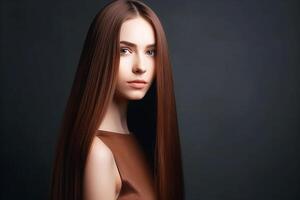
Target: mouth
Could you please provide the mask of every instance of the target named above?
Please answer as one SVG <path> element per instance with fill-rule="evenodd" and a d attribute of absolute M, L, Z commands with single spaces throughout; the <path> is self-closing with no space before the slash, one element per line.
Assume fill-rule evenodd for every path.
<path fill-rule="evenodd" d="M 130 84 L 128 85 L 136 89 L 141 89 L 145 87 L 147 83 L 147 82 L 139 80 L 134 80 L 136 81 L 129 81 L 126 83 Z"/>

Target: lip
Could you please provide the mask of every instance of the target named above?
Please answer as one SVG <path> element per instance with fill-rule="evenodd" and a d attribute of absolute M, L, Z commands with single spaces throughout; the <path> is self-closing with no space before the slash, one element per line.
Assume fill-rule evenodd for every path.
<path fill-rule="evenodd" d="M 143 80 L 134 80 L 132 81 L 128 81 L 128 84 L 132 87 L 136 89 L 140 89 L 144 88 L 147 82 Z"/>
<path fill-rule="evenodd" d="M 146 81 L 139 79 L 135 79 L 137 80 L 128 81 L 128 83 L 134 83 L 132 82 L 137 83 L 148 83 Z"/>

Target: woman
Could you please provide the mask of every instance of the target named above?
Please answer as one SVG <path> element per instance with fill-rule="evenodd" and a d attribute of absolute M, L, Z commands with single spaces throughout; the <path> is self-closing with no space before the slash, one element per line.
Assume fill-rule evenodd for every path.
<path fill-rule="evenodd" d="M 57 146 L 52 177 L 50 199 L 55 200 L 71 200 L 117 199 L 121 200 L 140 199 L 179 200 L 184 199 L 184 188 L 179 134 L 171 65 L 169 58 L 167 42 L 163 28 L 156 14 L 146 5 L 140 1 L 130 0 L 118 0 L 107 4 L 95 17 L 88 31 L 63 119 Z M 139 84 L 133 80 L 145 81 Z"/>

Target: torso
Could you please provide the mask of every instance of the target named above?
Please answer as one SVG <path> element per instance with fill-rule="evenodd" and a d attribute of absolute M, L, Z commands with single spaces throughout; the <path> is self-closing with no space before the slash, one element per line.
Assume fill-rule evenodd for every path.
<path fill-rule="evenodd" d="M 115 177 L 116 182 L 115 180 L 116 184 L 116 199 L 117 199 L 120 193 L 122 185 L 122 182 L 120 174 L 117 168 L 116 162 L 114 158 L 113 157 L 114 161 Z"/>
<path fill-rule="evenodd" d="M 132 133 L 128 134 L 124 133 L 119 133 L 108 131 L 98 130 L 96 134 L 100 140 L 106 144 L 113 156 L 113 165 L 115 177 L 115 199 L 124 200 L 134 199 L 153 200 L 155 199 L 155 195 L 153 178 L 149 166 L 149 164 L 143 151 L 135 137 Z"/>

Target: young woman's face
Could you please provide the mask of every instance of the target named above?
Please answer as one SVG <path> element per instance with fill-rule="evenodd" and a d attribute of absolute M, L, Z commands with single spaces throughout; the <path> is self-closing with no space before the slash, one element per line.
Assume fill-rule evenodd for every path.
<path fill-rule="evenodd" d="M 137 17 L 126 21 L 122 24 L 120 32 L 120 59 L 118 77 L 116 92 L 116 96 L 130 100 L 138 100 L 143 98 L 150 87 L 155 76 L 155 36 L 154 31 L 150 23 L 141 17 Z M 132 82 L 133 81 L 144 81 L 144 83 Z"/>

